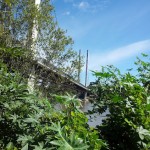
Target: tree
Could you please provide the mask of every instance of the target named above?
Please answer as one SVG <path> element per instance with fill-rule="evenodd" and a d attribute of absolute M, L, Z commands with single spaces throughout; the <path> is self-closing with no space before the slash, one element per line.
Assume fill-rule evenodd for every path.
<path fill-rule="evenodd" d="M 57 69 L 62 71 L 68 74 L 76 79 L 78 70 L 80 69 L 79 66 L 83 67 L 82 66 L 83 61 L 79 62 L 79 61 L 77 52 L 72 49 L 73 41 L 71 37 L 65 35 L 66 31 L 62 30 L 58 25 L 53 14 L 54 7 L 51 5 L 50 0 L 41 0 L 41 3 L 39 5 L 35 5 L 35 0 L 25 0 L 27 1 L 21 0 L 1 0 L 0 4 L 1 6 L 1 13 L 0 17 L 2 34 L 1 35 L 1 43 L 6 46 L 13 47 L 21 47 L 25 49 L 31 50 L 32 48 L 34 54 L 38 60 L 42 61 L 43 60 L 52 67 L 56 67 Z M 37 30 L 38 35 L 35 39 L 34 34 L 33 30 Z M 8 29 L 5 29 L 7 23 Z M 6 31 L 8 36 L 6 37 Z M 81 63 L 81 65 L 78 64 Z"/>
<path fill-rule="evenodd" d="M 53 9 L 54 9 L 49 0 L 41 0 L 40 4 L 35 5 L 35 0 L 1 0 L 1 14 L 0 16 L 2 33 L 0 36 L 1 47 L 0 56 L 9 66 L 11 70 L 15 69 L 19 71 L 28 78 L 31 74 L 37 79 L 32 82 L 38 85 L 36 88 L 44 91 L 44 93 L 56 93 L 54 92 L 61 93 L 68 90 L 70 86 L 67 82 L 70 78 L 76 81 L 78 72 L 81 68 L 83 63 L 81 58 L 80 61 L 77 52 L 72 49 L 73 41 L 71 37 L 65 35 L 66 31 L 62 30 L 58 25 L 53 14 Z M 60 76 L 56 76 L 54 72 L 48 72 L 48 75 L 42 76 L 43 70 L 40 70 L 34 65 L 40 61 L 41 62 L 59 74 Z M 27 52 L 24 58 L 19 54 L 17 58 L 11 57 L 15 53 L 23 53 L 20 51 L 25 51 Z M 58 78 L 61 76 L 67 76 L 67 78 Z M 54 83 L 47 87 L 51 81 Z M 5 28 L 7 23 L 8 28 Z M 41 80 L 42 84 L 38 82 Z M 49 83 L 49 81 L 52 77 L 52 79 Z M 73 87 L 71 91 L 74 91 Z M 7 18 L 4 16 L 8 16 Z"/>

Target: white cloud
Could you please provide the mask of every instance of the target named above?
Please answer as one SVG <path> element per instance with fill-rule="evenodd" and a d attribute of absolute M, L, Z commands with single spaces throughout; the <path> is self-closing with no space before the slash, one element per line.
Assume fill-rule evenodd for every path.
<path fill-rule="evenodd" d="M 89 69 L 93 70 L 93 69 L 95 70 L 99 68 L 99 65 L 108 65 L 113 64 L 127 58 L 129 58 L 143 52 L 149 51 L 150 53 L 150 39 L 142 41 L 141 41 L 127 45 L 126 46 L 115 49 L 110 52 L 100 53 L 97 52 L 96 54 L 91 54 L 89 60 L 90 64 L 89 62 Z"/>
<path fill-rule="evenodd" d="M 64 15 L 70 15 L 70 11 L 67 11 L 62 14 Z"/>
<path fill-rule="evenodd" d="M 96 12 L 101 11 L 109 5 L 110 1 L 111 0 L 94 0 L 90 1 L 82 1 L 79 3 L 75 3 L 75 2 L 74 0 L 73 6 L 79 9 L 84 11 L 89 12 L 95 13 Z"/>
<path fill-rule="evenodd" d="M 78 8 L 81 9 L 85 9 L 89 8 L 89 4 L 90 3 L 86 2 L 83 1 L 79 3 Z"/>
<path fill-rule="evenodd" d="M 81 10 L 87 10 L 90 6 L 90 4 L 89 3 L 85 1 L 81 1 L 81 2 L 77 4 L 78 3 L 74 3 L 73 6 Z"/>

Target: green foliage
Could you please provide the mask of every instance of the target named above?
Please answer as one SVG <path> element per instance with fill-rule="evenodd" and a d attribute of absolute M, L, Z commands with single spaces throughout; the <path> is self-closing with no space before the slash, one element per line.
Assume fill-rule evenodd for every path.
<path fill-rule="evenodd" d="M 36 59 L 44 61 L 47 65 L 52 65 L 56 67 L 60 70 L 71 75 L 73 78 L 77 77 L 77 70 L 82 68 L 78 67 L 83 65 L 82 58 L 81 60 L 81 64 L 79 65 L 78 56 L 77 52 L 72 48 L 73 42 L 72 38 L 66 35 L 66 31 L 65 31 L 59 27 L 57 22 L 53 13 L 54 8 L 51 4 L 51 0 L 42 0 L 39 6 L 35 4 L 35 0 L 5 0 L 1 2 L 0 19 L 0 46 L 12 48 L 21 47 L 23 51 L 23 49 L 27 49 L 31 51 L 35 54 Z M 35 36 L 34 30 L 37 30 L 38 34 L 37 39 Z"/>
<path fill-rule="evenodd" d="M 50 97 L 49 93 L 54 94 L 63 93 L 70 90 L 70 91 L 75 93 L 74 87 L 70 88 L 70 82 L 68 83 L 69 78 L 76 80 L 77 78 L 78 70 L 81 70 L 82 64 L 83 64 L 81 55 L 81 60 L 79 63 L 79 57 L 76 51 L 72 49 L 73 41 L 71 37 L 67 36 L 65 31 L 59 27 L 54 15 L 54 8 L 52 5 L 50 0 L 41 0 L 40 5 L 35 5 L 35 0 L 4 0 L 0 2 L 1 7 L 0 12 L 0 61 L 6 64 L 11 71 L 17 70 L 24 77 L 28 80 L 30 76 L 35 76 L 34 84 L 35 82 L 34 88 L 43 94 L 40 95 Z M 36 36 L 34 35 L 37 30 L 38 35 Z"/>
<path fill-rule="evenodd" d="M 108 145 L 100 139 L 97 131 L 88 127 L 86 116 L 79 110 L 80 104 L 79 100 L 69 95 L 65 96 L 55 96 L 55 100 L 60 100 L 65 109 L 60 111 L 56 111 L 48 99 L 43 99 L 38 97 L 39 93 L 30 94 L 27 87 L 26 82 L 29 76 L 33 73 L 37 79 L 37 80 L 44 76 L 44 83 L 49 83 L 49 76 L 47 76 L 45 68 L 40 72 L 39 70 L 34 70 L 36 65 L 37 69 L 41 68 L 37 65 L 37 61 L 43 57 L 41 54 L 43 51 L 46 61 L 41 61 L 48 66 L 53 66 L 49 69 L 53 70 L 57 67 L 59 73 L 63 71 L 70 74 L 74 77 L 76 77 L 78 68 L 82 66 L 82 62 L 79 62 L 77 53 L 72 48 L 73 40 L 64 34 L 67 32 L 58 27 L 57 22 L 55 22 L 52 13 L 53 8 L 49 0 L 42 0 L 40 6 L 36 5 L 32 0 L 5 0 L 1 2 L 2 5 L 0 15 L 0 61 L 0 149 L 15 150 L 39 150 L 62 149 L 70 150 L 87 149 L 97 150 Z M 38 37 L 35 39 L 33 35 L 33 29 L 37 29 L 38 33 Z M 37 77 L 34 71 L 38 72 L 39 76 Z M 40 52 L 35 51 L 35 48 L 40 50 Z M 57 86 L 60 83 L 56 83 Z"/>
<path fill-rule="evenodd" d="M 80 102 L 76 98 L 69 95 L 65 96 L 55 96 L 54 100 L 55 99 L 65 105 L 65 110 L 55 110 L 52 104 L 46 99 L 39 99 L 36 94 L 28 94 L 27 86 L 24 82 L 23 78 L 19 74 L 15 72 L 11 73 L 7 70 L 7 66 L 1 63 L 0 64 L 0 125 L 0 149 L 15 150 L 46 150 L 55 149 L 78 150 L 94 149 L 96 150 L 107 146 L 103 141 L 99 139 L 98 133 L 95 129 L 90 129 L 87 123 L 87 119 L 85 115 L 79 110 Z"/>
<path fill-rule="evenodd" d="M 1 149 L 2 149 L 7 146 L 8 147 L 14 147 L 27 149 L 27 147 L 33 147 L 30 145 L 33 145 L 41 141 L 45 141 L 45 138 L 42 136 L 49 131 L 45 128 L 51 123 L 46 123 L 46 122 L 51 120 L 50 115 L 51 115 L 50 111 L 45 104 L 45 100 L 41 100 L 39 101 L 37 97 L 33 95 L 29 95 L 27 88 L 25 84 L 21 82 L 20 77 L 18 74 L 10 73 L 8 73 L 6 69 L 2 68 L 1 67 L 0 74 L 0 82 L 1 80 L 0 87 L 0 108 L 1 112 L 0 117 L 0 129 Z"/>
<path fill-rule="evenodd" d="M 143 61 L 138 58 L 137 63 L 138 76 L 134 76 L 129 72 L 123 75 L 122 75 L 118 69 L 112 66 L 102 67 L 102 72 L 94 72 L 94 75 L 99 79 L 95 83 L 91 90 L 92 90 L 95 97 L 94 101 L 93 99 L 94 107 L 93 112 L 97 112 L 101 113 L 108 109 L 109 109 L 110 114 L 107 115 L 107 119 L 103 121 L 102 125 L 98 126 L 97 127 L 99 131 L 102 136 L 108 143 L 111 149 L 117 149 L 115 150 L 121 149 L 125 150 L 134 149 L 134 150 L 143 149 L 148 150 L 150 147 L 150 107 L 149 102 L 150 94 L 149 90 L 150 84 L 149 86 L 150 76 L 150 61 Z M 148 59 L 149 59 L 147 55 L 142 55 Z"/>
<path fill-rule="evenodd" d="M 58 124 L 54 124 L 52 125 L 54 126 L 50 127 L 53 131 L 57 131 L 59 133 L 56 136 L 57 140 L 53 141 L 51 141 L 51 144 L 56 145 L 58 145 L 60 150 L 62 149 L 63 150 L 63 149 L 68 150 L 86 150 L 89 146 L 87 144 L 83 143 L 83 140 L 73 133 L 70 134 L 70 136 L 68 136 L 66 131 L 61 128 L 59 121 Z"/>
<path fill-rule="evenodd" d="M 98 132 L 94 129 L 90 128 L 87 123 L 88 121 L 88 120 L 83 112 L 80 110 L 81 104 L 80 100 L 75 98 L 75 96 L 72 96 L 72 98 L 69 94 L 66 96 L 56 96 L 56 100 L 60 103 L 64 105 L 65 107 L 63 111 L 64 115 L 64 117 L 65 118 L 61 119 L 61 122 L 64 126 L 65 133 L 69 133 L 69 137 L 70 136 L 75 133 L 75 136 L 82 139 L 84 143 L 87 143 L 87 145 L 89 148 L 90 149 L 97 150 L 103 148 L 101 147 L 106 148 L 107 146 L 107 145 L 104 140 L 99 139 Z M 65 115 L 66 114 L 68 115 Z"/>

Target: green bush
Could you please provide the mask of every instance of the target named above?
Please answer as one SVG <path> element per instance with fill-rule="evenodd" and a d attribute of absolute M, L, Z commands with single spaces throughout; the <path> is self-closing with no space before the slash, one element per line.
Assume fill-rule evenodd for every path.
<path fill-rule="evenodd" d="M 102 148 L 100 147 L 106 147 L 106 145 L 103 141 L 98 138 L 98 133 L 95 129 L 90 129 L 87 123 L 87 119 L 85 115 L 79 110 L 80 104 L 79 100 L 74 97 L 69 96 L 54 96 L 54 99 L 60 102 L 65 106 L 65 110 L 55 110 L 49 100 L 45 99 L 38 98 L 37 94 L 28 94 L 27 86 L 24 82 L 23 78 L 18 73 L 14 72 L 12 73 L 8 71 L 6 66 L 1 63 L 0 66 L 0 149 L 15 150 L 47 150 L 54 149 L 77 150 L 84 150 L 88 149 L 97 150 Z"/>
<path fill-rule="evenodd" d="M 94 107 L 93 112 L 97 112 L 102 113 L 107 109 L 109 109 L 110 114 L 107 115 L 107 119 L 103 121 L 102 125 L 97 126 L 100 134 L 108 143 L 111 150 L 128 150 L 132 149 L 136 150 L 141 149 L 147 150 L 150 149 L 150 83 L 149 85 L 150 77 L 150 65 L 149 60 L 144 62 L 138 58 L 136 63 L 138 72 L 139 72 L 138 76 L 134 76 L 129 72 L 122 75 L 118 69 L 112 66 L 102 67 L 102 72 L 94 72 L 94 75 L 98 78 L 94 85 L 91 89 L 94 95 L 94 101 L 93 99 Z M 144 57 L 148 59 L 147 55 L 143 54 Z"/>

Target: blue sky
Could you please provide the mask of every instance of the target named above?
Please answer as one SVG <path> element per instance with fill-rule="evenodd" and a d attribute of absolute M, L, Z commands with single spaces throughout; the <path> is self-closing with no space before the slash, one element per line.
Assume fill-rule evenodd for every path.
<path fill-rule="evenodd" d="M 100 70 L 100 65 L 114 65 L 119 68 L 123 73 L 127 68 L 132 68 L 137 55 L 138 57 L 142 52 L 150 55 L 150 0 L 53 0 L 53 4 L 55 8 L 56 16 L 60 27 L 67 31 L 67 35 L 71 36 L 75 42 L 73 48 L 78 51 L 80 48 L 83 55 L 86 55 L 86 50 L 89 49 L 89 61 L 88 82 L 93 81 L 94 79 L 91 74 L 90 70 Z M 82 83 L 84 83 L 85 68 L 83 68 L 81 79 Z"/>

